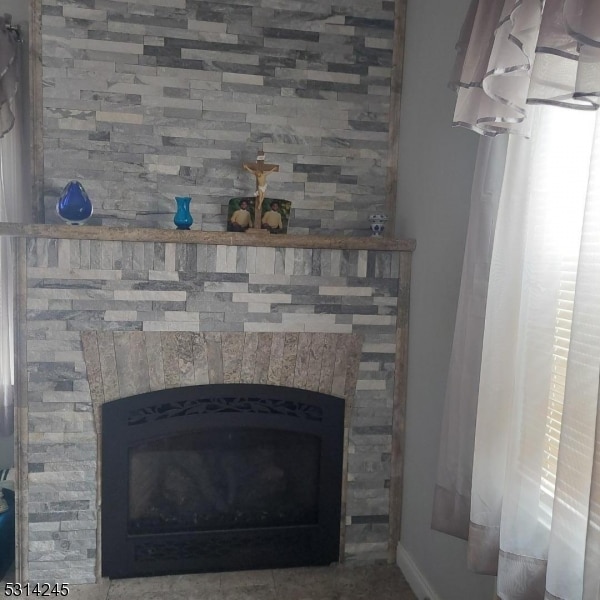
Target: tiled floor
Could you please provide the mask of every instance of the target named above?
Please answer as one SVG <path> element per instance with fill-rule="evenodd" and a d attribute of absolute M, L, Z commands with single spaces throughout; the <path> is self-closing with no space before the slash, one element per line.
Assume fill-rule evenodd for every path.
<path fill-rule="evenodd" d="M 177 600 L 417 600 L 397 566 L 366 566 L 336 566 L 270 570 L 128 579 L 110 581 L 106 579 L 99 585 L 70 586 L 69 600 L 162 600 L 166 598 Z"/>

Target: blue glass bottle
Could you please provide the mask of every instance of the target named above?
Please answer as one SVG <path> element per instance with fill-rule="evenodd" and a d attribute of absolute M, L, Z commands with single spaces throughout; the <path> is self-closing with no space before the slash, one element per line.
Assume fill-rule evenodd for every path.
<path fill-rule="evenodd" d="M 93 207 L 88 195 L 83 186 L 79 181 L 74 180 L 67 183 L 60 196 L 56 206 L 56 211 L 60 218 L 70 224 L 84 224 L 92 215 L 93 211 Z"/>
<path fill-rule="evenodd" d="M 190 207 L 191 197 L 175 197 L 177 208 L 174 218 L 174 222 L 177 228 L 183 230 L 189 230 L 193 223 L 193 219 L 190 212 Z"/>

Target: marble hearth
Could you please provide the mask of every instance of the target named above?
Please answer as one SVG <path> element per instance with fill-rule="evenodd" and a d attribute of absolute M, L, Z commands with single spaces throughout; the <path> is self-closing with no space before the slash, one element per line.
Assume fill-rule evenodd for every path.
<path fill-rule="evenodd" d="M 243 235 L 151 230 L 23 226 L 9 232 L 19 237 L 19 319 L 20 405 L 18 411 L 18 568 L 21 580 L 93 583 L 100 578 L 99 523 L 102 516 L 99 439 L 99 405 L 140 392 L 204 383 L 244 382 L 281 385 L 329 393 L 346 399 L 344 476 L 340 552 L 344 560 L 367 562 L 393 558 L 399 535 L 410 261 L 414 242 L 307 236 L 252 237 Z"/>

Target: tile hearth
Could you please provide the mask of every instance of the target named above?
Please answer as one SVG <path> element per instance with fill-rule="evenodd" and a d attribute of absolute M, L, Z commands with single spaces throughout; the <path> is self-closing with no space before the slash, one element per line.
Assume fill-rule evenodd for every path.
<path fill-rule="evenodd" d="M 417 600 L 401 572 L 397 567 L 389 565 L 347 566 L 337 566 L 185 575 L 117 580 L 111 581 L 105 578 L 100 584 L 71 586 L 69 597 L 74 600 L 161 600 L 166 597 L 176 600 L 369 600 Z"/>

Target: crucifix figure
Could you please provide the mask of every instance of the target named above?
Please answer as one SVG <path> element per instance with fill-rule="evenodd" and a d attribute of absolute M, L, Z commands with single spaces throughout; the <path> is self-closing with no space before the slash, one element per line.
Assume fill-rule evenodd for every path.
<path fill-rule="evenodd" d="M 257 188 L 255 194 L 256 199 L 255 206 L 254 229 L 261 229 L 262 223 L 261 224 L 262 207 L 267 187 L 266 179 L 269 174 L 279 171 L 279 165 L 269 164 L 264 164 L 265 157 L 264 153 L 259 153 L 255 163 L 244 163 L 243 168 L 254 175 L 256 179 L 256 184 Z"/>

